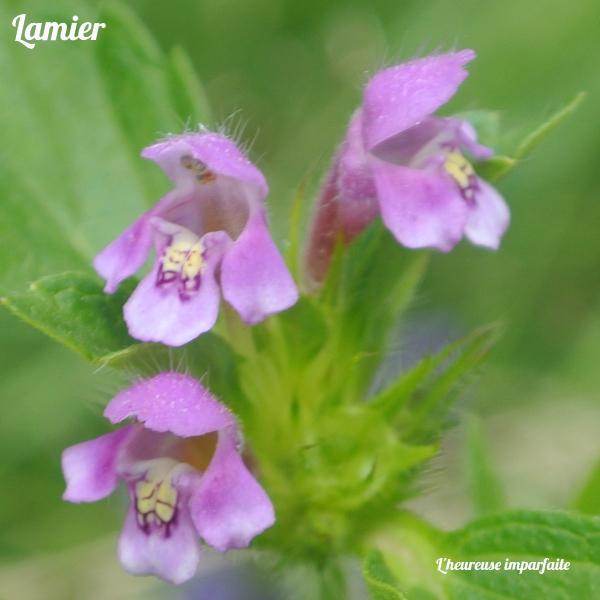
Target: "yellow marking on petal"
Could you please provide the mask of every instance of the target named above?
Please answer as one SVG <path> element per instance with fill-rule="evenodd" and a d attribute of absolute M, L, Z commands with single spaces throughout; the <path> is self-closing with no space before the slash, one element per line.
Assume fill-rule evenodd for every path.
<path fill-rule="evenodd" d="M 154 508 L 155 504 L 156 486 L 154 482 L 141 481 L 136 484 L 136 508 L 138 512 L 145 515 L 151 512 Z"/>
<path fill-rule="evenodd" d="M 144 522 L 150 524 L 159 522 L 168 523 L 173 519 L 177 503 L 177 491 L 173 485 L 169 476 L 162 480 L 153 477 L 151 471 L 146 475 L 150 479 L 137 482 L 135 489 L 136 503 L 136 510 L 138 514 L 138 522 L 143 526 Z"/>
<path fill-rule="evenodd" d="M 460 188 L 464 190 L 469 188 L 472 179 L 475 175 L 475 171 L 471 163 L 459 152 L 453 151 L 448 153 L 444 164 L 444 168 L 449 175 L 453 178 Z"/>
<path fill-rule="evenodd" d="M 166 505 L 161 504 L 157 504 L 155 513 L 154 513 L 159 520 L 164 523 L 169 523 L 173 518 L 175 511 L 173 507 Z"/>
<path fill-rule="evenodd" d="M 192 279 L 200 273 L 204 265 L 204 261 L 202 253 L 203 251 L 203 244 L 199 241 L 190 248 L 183 265 L 182 273 L 186 279 Z"/>
<path fill-rule="evenodd" d="M 203 269 L 205 262 L 203 257 L 204 247 L 201 241 L 198 240 L 192 244 L 186 240 L 179 240 L 172 243 L 166 250 L 161 260 L 162 264 L 162 268 L 164 272 L 181 274 L 184 279 L 194 279 Z"/>
<path fill-rule="evenodd" d="M 175 512 L 174 507 L 167 505 L 159 504 L 156 505 L 155 514 L 163 523 L 167 523 L 171 521 L 173 517 Z"/>
<path fill-rule="evenodd" d="M 170 479 L 168 479 L 163 481 L 159 487 L 157 494 L 157 502 L 161 502 L 165 504 L 175 505 L 177 498 L 177 493 L 175 489 L 172 485 Z"/>

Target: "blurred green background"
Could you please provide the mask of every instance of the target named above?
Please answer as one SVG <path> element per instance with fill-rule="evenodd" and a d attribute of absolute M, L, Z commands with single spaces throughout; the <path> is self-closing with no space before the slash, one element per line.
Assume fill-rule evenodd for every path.
<path fill-rule="evenodd" d="M 583 106 L 499 186 L 512 208 L 512 225 L 497 255 L 464 244 L 450 255 L 437 255 L 414 309 L 415 323 L 445 325 L 433 330 L 459 332 L 501 318 L 507 325 L 505 336 L 468 395 L 465 410 L 480 414 L 493 461 L 512 506 L 555 508 L 569 507 L 600 454 L 600 186 L 598 177 L 600 154 L 600 6 L 596 0 L 522 2 L 357 0 L 301 1 L 251 0 L 135 0 L 129 3 L 165 51 L 177 43 L 186 49 L 206 90 L 215 122 L 239 133 L 271 183 L 270 210 L 278 241 L 285 243 L 290 202 L 300 181 L 315 192 L 368 75 L 381 66 L 438 49 L 473 47 L 478 54 L 466 83 L 445 112 L 482 108 L 499 110 L 506 128 L 528 130 L 581 89 L 590 94 Z M 2 370 L 0 381 L 0 471 L 4 490 L 0 497 L 0 576 L 0 596 L 26 598 L 127 598 L 152 590 L 160 597 L 162 587 L 121 574 L 113 550 L 124 502 L 119 496 L 91 506 L 63 505 L 59 457 L 63 447 L 106 431 L 99 409 L 119 386 L 112 373 L 96 372 L 80 358 L 0 311 Z M 443 454 L 423 482 L 427 494 L 412 505 L 440 526 L 457 527 L 469 517 L 463 454 L 463 430 L 459 427 L 448 434 Z M 27 11 L 28 3 L 2 0 L 10 16 Z M 1 23 L 2 37 L 15 35 L 8 22 Z M 148 132 L 148 144 L 165 126 L 157 122 L 155 131 Z M 78 15 L 90 17 L 90 9 L 82 8 Z M 22 145 L 34 143 L 24 135 Z"/>

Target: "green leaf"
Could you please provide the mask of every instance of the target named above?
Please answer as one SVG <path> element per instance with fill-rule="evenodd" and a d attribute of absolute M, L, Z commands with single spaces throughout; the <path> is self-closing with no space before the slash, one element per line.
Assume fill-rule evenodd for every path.
<path fill-rule="evenodd" d="M 447 533 L 433 528 L 416 516 L 407 512 L 399 513 L 396 520 L 388 523 L 377 537 L 377 546 L 382 552 L 389 569 L 400 585 L 409 600 L 433 599 L 440 600 L 525 600 L 542 598 L 548 600 L 590 599 L 600 597 L 600 518 L 583 516 L 565 512 L 515 510 L 479 519 L 456 531 Z M 504 567 L 506 559 L 513 562 L 539 562 L 547 558 L 551 560 L 562 559 L 570 563 L 569 570 L 548 570 L 543 574 L 533 571 L 510 570 Z M 441 558 L 443 567 L 447 565 L 443 559 L 449 559 L 454 562 L 500 562 L 500 570 L 452 570 L 445 568 L 447 575 L 439 571 L 437 562 Z"/>
<path fill-rule="evenodd" d="M 222 338 L 213 333 L 206 333 L 184 348 L 168 348 L 159 344 L 137 342 L 129 336 L 122 315 L 122 308 L 135 284 L 135 280 L 128 280 L 114 296 L 104 293 L 99 278 L 88 273 L 70 272 L 45 277 L 31 284 L 26 292 L 11 292 L 0 298 L 0 302 L 11 312 L 42 332 L 96 364 L 129 371 L 136 375 L 150 376 L 164 370 L 175 370 L 189 372 L 203 380 L 210 389 L 226 401 L 239 415 L 247 408 L 238 380 L 238 366 L 239 358 Z"/>
<path fill-rule="evenodd" d="M 596 598 L 600 596 L 600 519 L 559 512 L 514 511 L 475 521 L 462 530 L 449 534 L 444 541 L 440 556 L 446 556 L 454 561 L 500 561 L 504 564 L 506 558 L 512 561 L 542 561 L 546 558 L 553 559 L 561 558 L 571 563 L 569 571 L 547 571 L 543 575 L 530 571 L 518 572 L 506 570 L 494 571 L 456 571 L 442 577 L 450 600 L 486 600 L 544 598 L 548 600 L 569 600 L 575 598 Z"/>
<path fill-rule="evenodd" d="M 300 277 L 300 262 L 301 240 L 301 228 L 306 187 L 304 181 L 297 189 L 293 199 L 290 217 L 289 235 L 288 233 L 289 244 L 286 255 L 287 263 L 291 273 L 297 281 Z"/>
<path fill-rule="evenodd" d="M 482 161 L 474 165 L 479 176 L 488 181 L 493 182 L 501 178 L 514 168 L 517 162 L 516 159 L 502 155 L 498 155 L 486 160 Z"/>
<path fill-rule="evenodd" d="M 428 266 L 429 254 L 425 252 L 406 252 L 379 221 L 367 229 L 347 250 L 341 261 L 340 272 L 334 293 L 331 319 L 338 345 L 336 352 L 341 365 L 347 360 L 351 366 L 342 374 L 348 385 L 359 391 L 364 389 L 370 382 L 387 349 L 389 338 L 401 316 L 410 304 Z"/>
<path fill-rule="evenodd" d="M 131 11 L 123 5 L 114 3 L 107 6 L 99 15 L 100 20 L 111 24 L 103 33 L 101 42 L 94 45 L 95 59 L 100 77 L 108 94 L 114 116 L 122 133 L 123 143 L 128 145 L 132 156 L 138 155 L 143 148 L 170 131 L 164 127 L 176 127 L 178 131 L 184 128 L 186 116 L 176 114 L 171 96 L 167 62 L 155 41 Z M 142 180 L 150 202 L 154 202 L 158 191 L 166 188 L 167 180 L 163 173 L 151 161 L 139 160 L 138 170 L 143 173 Z"/>
<path fill-rule="evenodd" d="M 504 494 L 501 486 L 490 464 L 479 420 L 475 417 L 471 417 L 467 422 L 466 429 L 466 460 L 468 485 L 475 515 L 481 516 L 502 510 L 505 506 Z"/>
<path fill-rule="evenodd" d="M 497 155 L 487 160 L 478 162 L 475 166 L 477 173 L 483 178 L 492 182 L 496 181 L 507 174 L 534 150 L 543 140 L 550 133 L 577 109 L 586 96 L 586 92 L 580 92 L 569 102 L 563 107 L 558 110 L 532 131 L 524 136 L 516 145 L 509 144 L 509 140 L 501 132 L 500 116 L 498 112 L 481 110 L 469 111 L 455 115 L 467 120 L 474 126 L 482 143 L 496 149 L 501 148 L 507 153 Z"/>
<path fill-rule="evenodd" d="M 26 284 L 45 274 L 72 269 L 88 269 L 88 257 L 90 252 L 86 239 L 78 233 L 69 216 L 53 203 L 48 201 L 41 190 L 36 190 L 32 182 L 20 177 L 12 170 L 3 165 L 0 151 L 0 238 L 3 242 L 0 246 L 0 292 L 9 290 L 23 289 Z"/>
<path fill-rule="evenodd" d="M 103 297 L 98 281 L 91 273 L 91 258 L 169 188 L 167 180 L 158 167 L 140 158 L 141 148 L 167 132 L 180 131 L 190 119 L 201 120 L 206 104 L 183 51 L 175 51 L 168 60 L 134 15 L 121 4 L 110 4 L 99 14 L 85 2 L 65 0 L 50 3 L 34 0 L 27 3 L 28 11 L 42 21 L 68 21 L 74 13 L 84 20 L 110 22 L 94 44 L 80 44 L 75 52 L 70 44 L 38 44 L 33 53 L 7 36 L 0 41 L 0 77 L 11 84 L 0 87 L 0 126 L 4 135 L 0 155 L 0 275 L 0 292 L 5 298 L 3 304 L 19 317 L 92 360 L 122 350 L 130 344 L 119 310 L 129 286 L 113 297 Z M 13 15 L 4 4 L 0 6 L 0 20 L 9 23 Z M 80 302 L 69 296 L 80 288 L 85 295 Z M 50 300 L 57 311 L 44 310 L 42 304 Z"/>
<path fill-rule="evenodd" d="M 502 330 L 500 324 L 493 324 L 476 330 L 467 336 L 452 343 L 433 356 L 426 356 L 407 372 L 401 374 L 385 389 L 372 398 L 373 409 L 380 411 L 390 419 L 395 419 L 408 440 L 420 443 L 428 443 L 437 436 L 447 420 L 448 413 L 456 396 L 465 380 L 484 359 L 495 344 Z"/>
<path fill-rule="evenodd" d="M 302 296 L 294 306 L 276 317 L 281 326 L 281 332 L 291 358 L 292 362 L 300 368 L 314 357 L 321 348 L 325 344 L 329 329 L 323 315 L 316 304 L 308 298 Z"/>
<path fill-rule="evenodd" d="M 587 95 L 585 92 L 580 92 L 569 102 L 563 107 L 559 109 L 534 130 L 526 136 L 518 145 L 514 154 L 515 159 L 520 160 L 526 157 L 540 144 L 543 139 L 567 118 L 576 111 Z"/>
<path fill-rule="evenodd" d="M 31 284 L 26 292 L 7 293 L 0 301 L 8 310 L 28 323 L 93 362 L 99 362 L 104 355 L 120 350 L 134 342 L 127 332 L 122 316 L 122 305 L 131 291 L 133 285 L 124 285 L 115 295 L 108 295 L 103 292 L 102 285 L 98 278 L 86 273 L 71 272 L 48 276 Z"/>
<path fill-rule="evenodd" d="M 203 380 L 209 389 L 226 401 L 235 412 L 241 415 L 248 409 L 239 384 L 238 367 L 240 359 L 220 336 L 207 332 L 183 348 L 170 348 L 159 344 L 138 342 L 129 336 L 122 315 L 122 308 L 136 282 L 130 279 L 113 295 L 104 294 L 99 278 L 87 273 L 70 272 L 45 277 L 31 284 L 26 292 L 11 292 L 0 298 L 0 302 L 11 312 L 42 332 L 96 364 L 128 371 L 136 375 L 150 376 L 165 370 L 176 370 L 190 373 Z"/>
<path fill-rule="evenodd" d="M 594 515 L 600 515 L 600 460 L 598 460 L 588 477 L 588 478 L 576 499 L 574 505 L 575 509 L 585 514 Z"/>
<path fill-rule="evenodd" d="M 363 575 L 365 582 L 373 600 L 406 600 L 406 596 L 398 589 L 397 584 L 384 559 L 380 551 L 376 550 L 371 550 L 366 557 L 363 564 Z"/>
<path fill-rule="evenodd" d="M 501 332 L 501 328 L 497 323 L 475 331 L 471 334 L 449 346 L 446 350 L 449 356 L 447 363 L 441 365 L 443 370 L 441 374 L 434 376 L 433 381 L 419 390 L 418 394 L 413 396 L 407 408 L 408 413 L 402 421 L 403 427 L 407 438 L 419 442 L 427 441 L 436 437 L 447 422 L 448 412 L 467 377 L 471 375 L 476 367 L 485 359 L 495 344 Z"/>

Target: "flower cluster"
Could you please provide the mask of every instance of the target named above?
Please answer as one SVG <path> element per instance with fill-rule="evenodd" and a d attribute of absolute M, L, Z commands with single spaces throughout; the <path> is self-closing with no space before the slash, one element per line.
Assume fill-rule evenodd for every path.
<path fill-rule="evenodd" d="M 138 382 L 114 396 L 104 412 L 111 424 L 133 420 L 117 430 L 66 449 L 62 459 L 67 488 L 63 498 L 72 502 L 94 502 L 111 494 L 122 480 L 131 501 L 119 543 L 119 557 L 124 567 L 133 574 L 153 574 L 176 584 L 193 577 L 199 560 L 198 538 L 220 551 L 248 546 L 252 539 L 276 522 L 272 502 L 245 463 L 240 428 L 235 416 L 196 379 L 176 372 L 164 372 Z M 143 150 L 142 156 L 156 162 L 172 181 L 174 188 L 95 257 L 94 266 L 106 283 L 105 292 L 114 293 L 122 281 L 140 271 L 154 247 L 155 261 L 124 305 L 124 319 L 131 335 L 138 340 L 180 347 L 210 329 L 217 323 L 221 298 L 238 312 L 242 321 L 250 326 L 297 303 L 298 290 L 268 230 L 265 199 L 269 191 L 264 176 L 231 139 L 222 134 L 203 131 L 169 137 Z M 495 250 L 509 222 L 509 211 L 499 194 L 476 174 L 471 161 L 491 157 L 492 150 L 479 144 L 473 127 L 462 119 L 432 115 L 451 98 L 467 75 L 465 65 L 475 56 L 471 50 L 421 58 L 380 71 L 366 85 L 362 106 L 355 112 L 320 194 L 306 251 L 306 271 L 310 284 L 323 282 L 338 237 L 349 243 L 378 216 L 400 244 L 409 248 L 451 249 L 463 238 Z"/>

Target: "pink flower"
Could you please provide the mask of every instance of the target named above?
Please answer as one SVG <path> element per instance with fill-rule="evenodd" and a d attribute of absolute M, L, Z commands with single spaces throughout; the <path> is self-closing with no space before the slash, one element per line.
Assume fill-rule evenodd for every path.
<path fill-rule="evenodd" d="M 478 177 L 465 154 L 477 159 L 489 158 L 494 151 L 477 143 L 475 131 L 469 123 L 460 119 L 435 117 L 431 114 L 449 100 L 467 75 L 464 65 L 476 56 L 470 49 L 457 52 L 421 58 L 380 71 L 367 83 L 361 108 L 353 115 L 345 138 L 326 181 L 317 209 L 307 256 L 309 274 L 318 282 L 325 275 L 334 240 L 339 231 L 348 242 L 364 229 L 379 214 L 384 224 L 401 244 L 410 248 L 429 247 L 448 252 L 465 236 L 475 244 L 496 249 L 509 223 L 509 211 L 504 201 L 495 189 Z"/>
<path fill-rule="evenodd" d="M 170 137 L 144 150 L 141 155 L 158 163 L 174 183 L 174 189 L 129 227 L 94 259 L 94 267 L 106 281 L 105 291 L 113 293 L 121 281 L 135 273 L 144 263 L 153 244 L 157 257 L 153 269 L 140 283 L 125 306 L 124 315 L 131 335 L 139 340 L 161 342 L 175 347 L 184 344 L 213 327 L 217 318 L 221 296 L 236 309 L 246 323 L 255 324 L 270 314 L 286 309 L 296 302 L 298 295 L 296 287 L 268 231 L 264 200 L 269 190 L 263 175 L 227 137 L 213 133 L 197 133 Z"/>
<path fill-rule="evenodd" d="M 272 505 L 266 493 L 245 466 L 240 453 L 240 435 L 234 416 L 196 380 L 186 375 L 168 372 L 138 383 L 116 395 L 105 409 L 105 416 L 114 424 L 132 416 L 137 421 L 113 432 L 68 448 L 63 453 L 62 464 L 67 486 L 63 499 L 73 502 L 93 502 L 110 495 L 122 479 L 129 490 L 130 505 L 118 546 L 119 557 L 126 570 L 135 575 L 154 574 L 172 583 L 182 583 L 194 575 L 199 559 L 198 537 L 220 551 L 248 546 L 253 537 L 274 524 L 275 519 Z"/>

